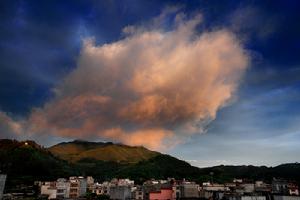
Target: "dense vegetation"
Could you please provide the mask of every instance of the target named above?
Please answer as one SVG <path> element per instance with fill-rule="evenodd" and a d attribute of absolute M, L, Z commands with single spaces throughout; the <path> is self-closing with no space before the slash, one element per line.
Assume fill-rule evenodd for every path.
<path fill-rule="evenodd" d="M 34 180 L 49 180 L 56 179 L 57 177 L 69 175 L 74 174 L 79 174 L 79 171 L 72 165 L 63 160 L 58 159 L 51 153 L 35 143 L 34 141 L 19 142 L 15 140 L 0 140 L 0 168 L 1 172 L 8 175 L 7 180 L 6 186 L 8 187 L 17 185 L 21 183 L 24 184 L 32 184 Z"/>
<path fill-rule="evenodd" d="M 0 140 L 0 170 L 8 175 L 7 180 L 7 184 L 6 191 L 20 184 L 32 184 L 34 180 L 54 180 L 59 177 L 68 177 L 72 175 L 91 175 L 99 181 L 108 180 L 114 177 L 121 178 L 130 178 L 139 183 L 151 178 L 161 179 L 169 177 L 173 177 L 179 179 L 185 178 L 199 182 L 207 181 L 212 178 L 217 182 L 225 182 L 230 181 L 234 178 L 243 178 L 251 180 L 261 180 L 270 181 L 274 177 L 280 177 L 298 181 L 300 184 L 300 164 L 296 163 L 292 164 L 285 164 L 274 167 L 238 166 L 220 166 L 205 168 L 200 168 L 194 167 L 184 161 L 182 161 L 168 155 L 161 154 L 156 152 L 156 156 L 151 156 L 146 160 L 143 156 L 140 161 L 132 162 L 121 162 L 101 160 L 97 157 L 98 159 L 86 157 L 76 161 L 73 160 L 69 161 L 63 160 L 46 149 L 38 145 L 34 141 L 19 142 L 15 140 Z M 84 143 L 75 141 L 72 148 L 79 149 L 92 149 L 91 145 L 99 149 L 99 144 Z M 114 144 L 110 143 L 108 144 L 104 143 L 112 148 Z M 114 145 L 118 148 L 121 145 Z M 142 148 L 146 151 L 152 151 Z M 210 175 L 212 171 L 214 175 Z M 78 145 L 81 147 L 76 147 Z"/>

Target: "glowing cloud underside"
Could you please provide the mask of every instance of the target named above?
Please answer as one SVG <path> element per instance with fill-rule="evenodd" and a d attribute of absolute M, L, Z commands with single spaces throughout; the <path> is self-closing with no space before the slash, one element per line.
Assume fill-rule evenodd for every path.
<path fill-rule="evenodd" d="M 48 102 L 41 108 L 35 108 L 26 122 L 26 130 L 35 134 L 52 134 L 63 136 L 81 138 L 99 138 L 107 140 L 117 141 L 131 145 L 142 145 L 154 149 L 167 148 L 182 141 L 185 136 L 203 131 L 202 125 L 214 119 L 218 110 L 230 101 L 248 64 L 248 57 L 243 48 L 233 33 L 225 29 L 209 32 L 196 33 L 195 28 L 200 22 L 201 17 L 197 16 L 188 20 L 177 20 L 174 29 L 167 31 L 157 28 L 143 29 L 139 27 L 128 27 L 124 30 L 130 32 L 124 39 L 108 44 L 98 46 L 90 39 L 85 40 L 76 69 L 67 76 L 61 85 L 55 87 L 55 98 Z"/>

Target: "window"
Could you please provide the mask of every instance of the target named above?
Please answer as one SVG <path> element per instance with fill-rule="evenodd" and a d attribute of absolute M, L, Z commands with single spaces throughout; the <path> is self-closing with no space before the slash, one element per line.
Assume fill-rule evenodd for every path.
<path fill-rule="evenodd" d="M 64 193 L 64 190 L 62 189 L 57 189 L 57 193 Z"/>

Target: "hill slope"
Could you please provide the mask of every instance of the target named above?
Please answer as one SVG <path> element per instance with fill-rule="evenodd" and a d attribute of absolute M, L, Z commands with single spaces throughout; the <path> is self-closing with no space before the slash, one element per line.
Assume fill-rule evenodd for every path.
<path fill-rule="evenodd" d="M 8 175 L 7 182 L 7 187 L 13 186 L 17 185 L 21 183 L 25 184 L 27 183 L 31 183 L 35 180 L 44 180 L 55 179 L 61 176 L 66 176 L 74 174 L 80 174 L 76 170 L 76 168 L 65 161 L 58 158 L 53 155 L 48 151 L 33 141 L 25 141 L 21 142 L 14 140 L 1 139 L 0 142 L 0 171 Z"/>
<path fill-rule="evenodd" d="M 49 151 L 60 158 L 74 163 L 86 158 L 103 161 L 109 161 L 121 163 L 136 163 L 143 160 L 147 160 L 156 156 L 160 154 L 160 153 L 149 150 L 143 147 L 133 147 L 125 145 L 109 143 L 95 142 L 89 142 L 76 140 L 74 141 L 65 143 L 61 143 L 48 148 Z"/>
<path fill-rule="evenodd" d="M 222 183 L 223 182 L 232 181 L 233 178 L 244 178 L 252 180 L 261 180 L 270 181 L 274 177 L 296 180 L 300 184 L 300 163 L 283 164 L 276 167 L 238 166 L 218 166 L 206 168 L 197 168 L 184 161 L 175 158 L 171 156 L 148 150 L 142 147 L 131 147 L 123 145 L 117 145 L 110 143 L 94 143 L 79 141 L 74 141 L 70 143 L 62 143 L 54 146 L 49 149 L 44 148 L 32 141 L 19 142 L 15 140 L 0 140 L 0 170 L 4 173 L 8 175 L 7 182 L 8 188 L 13 188 L 20 183 L 24 184 L 28 183 L 32 184 L 33 180 L 53 180 L 60 177 L 67 177 L 75 175 L 91 175 L 99 181 L 108 180 L 112 178 L 129 178 L 134 180 L 139 183 L 151 178 L 162 179 L 173 177 L 179 179 L 186 178 L 194 181 L 201 182 L 210 180 L 210 172 L 214 172 L 214 181 Z M 65 157 L 66 160 L 60 159 Z"/>

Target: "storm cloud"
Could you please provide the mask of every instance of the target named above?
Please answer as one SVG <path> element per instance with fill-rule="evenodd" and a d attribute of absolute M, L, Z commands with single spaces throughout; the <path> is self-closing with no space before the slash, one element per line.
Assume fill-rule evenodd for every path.
<path fill-rule="evenodd" d="M 216 118 L 217 111 L 231 101 L 242 77 L 249 63 L 249 58 L 246 51 L 235 34 L 224 28 L 207 31 L 196 31 L 202 19 L 201 15 L 187 18 L 184 14 L 180 13 L 174 17 L 174 21 L 171 29 L 165 29 L 156 22 L 165 16 L 162 15 L 154 20 L 155 25 L 147 26 L 129 26 L 124 28 L 124 37 L 118 41 L 101 45 L 97 45 L 92 38 L 85 38 L 76 68 L 54 89 L 55 96 L 41 107 L 33 109 L 30 115 L 22 125 L 25 132 L 32 134 L 51 134 L 66 137 L 88 139 L 95 138 L 120 142 L 131 145 L 143 145 L 152 149 L 162 149 L 171 147 L 181 142 L 192 134 L 198 134 L 203 132 L 203 126 Z M 20 127 L 3 114 L 2 118 L 11 123 L 20 134 Z"/>

